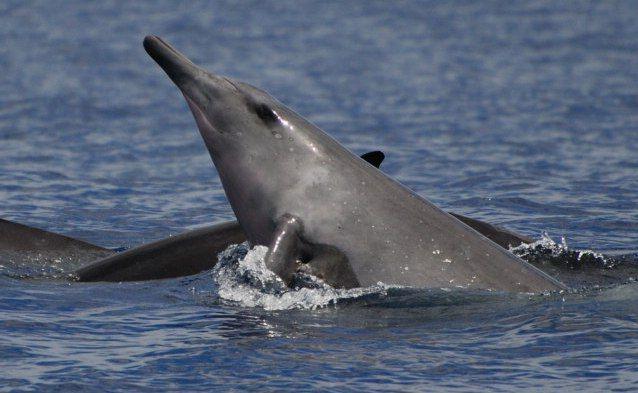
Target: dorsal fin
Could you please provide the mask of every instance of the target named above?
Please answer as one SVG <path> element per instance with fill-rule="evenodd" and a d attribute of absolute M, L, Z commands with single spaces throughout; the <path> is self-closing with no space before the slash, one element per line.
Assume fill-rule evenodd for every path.
<path fill-rule="evenodd" d="M 372 151 L 361 155 L 361 158 L 377 168 L 379 168 L 385 157 L 384 153 L 380 151 Z"/>

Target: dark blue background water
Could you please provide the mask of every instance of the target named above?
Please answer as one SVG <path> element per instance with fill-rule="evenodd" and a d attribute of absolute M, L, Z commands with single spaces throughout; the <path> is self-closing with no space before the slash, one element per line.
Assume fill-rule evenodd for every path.
<path fill-rule="evenodd" d="M 108 247 L 129 247 L 233 216 L 214 169 L 181 95 L 141 48 L 143 35 L 160 34 L 203 67 L 262 87 L 358 153 L 379 148 L 387 153 L 383 170 L 444 208 L 497 223 L 537 238 L 544 230 L 556 238 L 564 235 L 571 246 L 609 252 L 637 252 L 638 241 L 638 3 L 634 2 L 342 2 L 116 2 L 4 2 L 0 11 L 0 217 L 81 238 Z M 60 280 L 20 280 L 0 275 L 0 389 L 121 390 L 209 390 L 219 386 L 236 389 L 443 390 L 635 389 L 638 377 L 638 286 L 631 284 L 591 293 L 541 300 L 516 297 L 464 299 L 439 294 L 413 299 L 406 292 L 387 298 L 379 294 L 328 308 L 272 311 L 220 301 L 206 274 L 197 278 L 123 284 L 71 284 Z"/>

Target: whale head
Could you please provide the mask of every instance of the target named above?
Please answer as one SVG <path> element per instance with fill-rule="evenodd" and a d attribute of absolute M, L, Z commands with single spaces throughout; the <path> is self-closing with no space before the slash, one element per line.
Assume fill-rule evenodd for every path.
<path fill-rule="evenodd" d="M 331 182 L 327 172 L 321 170 L 321 163 L 328 161 L 328 150 L 342 147 L 319 129 L 262 90 L 248 84 L 211 73 L 197 66 L 159 37 L 149 36 L 144 39 L 144 46 L 149 55 L 155 60 L 182 92 L 190 108 L 217 170 L 230 203 L 249 240 L 254 244 L 268 244 L 272 230 L 279 215 L 286 213 L 279 208 L 282 200 L 286 200 L 286 192 L 292 190 L 302 191 L 297 196 L 303 200 L 303 194 L 312 192 L 311 188 L 322 181 Z"/>

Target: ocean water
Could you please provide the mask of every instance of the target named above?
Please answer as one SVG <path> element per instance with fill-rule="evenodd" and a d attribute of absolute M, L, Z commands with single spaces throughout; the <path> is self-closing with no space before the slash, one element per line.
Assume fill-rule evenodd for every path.
<path fill-rule="evenodd" d="M 545 234 L 560 243 L 562 237 L 571 249 L 588 249 L 614 255 L 638 253 L 638 5 L 631 1 L 589 2 L 528 1 L 450 2 L 277 2 L 86 2 L 74 0 L 63 2 L 3 1 L 0 10 L 0 217 L 119 249 L 131 247 L 203 225 L 234 218 L 215 171 L 182 96 L 140 46 L 145 34 L 161 35 L 201 66 L 263 88 L 357 153 L 380 149 L 387 154 L 381 169 L 441 207 L 494 223 L 539 239 Z M 628 277 L 622 284 L 547 296 L 513 295 L 377 286 L 344 292 L 323 286 L 297 291 L 286 291 L 260 264 L 263 250 L 240 246 L 227 250 L 226 263 L 196 276 L 151 282 L 80 284 L 52 278 L 17 278 L 10 268 L 0 268 L 0 390 L 73 391 L 227 390 L 452 391 L 634 390 L 638 388 L 638 286 Z"/>

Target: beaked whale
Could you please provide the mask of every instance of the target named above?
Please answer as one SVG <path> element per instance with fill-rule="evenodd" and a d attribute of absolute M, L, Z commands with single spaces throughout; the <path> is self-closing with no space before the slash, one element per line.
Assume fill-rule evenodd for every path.
<path fill-rule="evenodd" d="M 144 41 L 145 49 L 183 93 L 218 172 L 228 199 L 249 244 L 269 246 L 265 263 L 287 283 L 298 270 L 322 275 L 326 271 L 329 283 L 342 287 L 367 286 L 379 282 L 420 287 L 454 287 L 521 292 L 536 292 L 565 289 L 564 285 L 505 250 L 461 221 L 437 207 L 353 154 L 321 130 L 261 90 L 248 84 L 210 73 L 198 67 L 159 37 L 149 35 Z"/>

